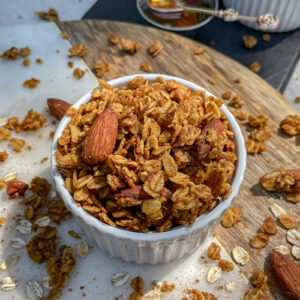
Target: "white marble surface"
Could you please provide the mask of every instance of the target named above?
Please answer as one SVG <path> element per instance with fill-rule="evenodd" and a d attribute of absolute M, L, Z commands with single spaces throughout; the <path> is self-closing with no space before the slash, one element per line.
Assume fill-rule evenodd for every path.
<path fill-rule="evenodd" d="M 299 59 L 294 71 L 288 83 L 284 93 L 283 95 L 300 111 L 300 103 L 296 103 L 295 100 L 296 97 L 300 97 L 300 59 Z"/>
<path fill-rule="evenodd" d="M 18 116 L 21 120 L 30 108 L 43 113 L 47 116 L 48 124 L 36 132 L 29 132 L 11 135 L 26 139 L 26 144 L 32 147 L 32 151 L 24 150 L 18 154 L 13 153 L 5 140 L 0 143 L 0 151 L 6 150 L 10 156 L 0 167 L 0 179 L 9 172 L 16 171 L 19 179 L 28 182 L 35 176 L 47 178 L 52 184 L 49 160 L 42 164 L 41 159 L 50 155 L 50 149 L 52 141 L 49 137 L 50 131 L 55 129 L 55 125 L 50 122 L 54 119 L 47 114 L 45 104 L 48 97 L 62 98 L 71 103 L 96 85 L 95 77 L 88 71 L 81 80 L 73 79 L 72 70 L 67 66 L 69 43 L 61 38 L 56 26 L 50 23 L 40 25 L 34 24 L 21 27 L 0 27 L 1 52 L 12 46 L 22 47 L 29 45 L 33 51 L 29 57 L 32 61 L 31 65 L 27 68 L 22 65 L 22 60 L 10 61 L 0 60 L 0 116 Z M 223 273 L 220 279 L 211 285 L 205 280 L 209 267 L 205 262 L 211 266 L 217 263 L 206 258 L 200 259 L 213 239 L 209 238 L 202 247 L 196 250 L 194 254 L 172 263 L 153 266 L 122 262 L 120 259 L 111 258 L 97 249 L 93 243 L 87 240 L 90 246 L 90 252 L 86 258 L 77 258 L 77 263 L 70 280 L 65 289 L 62 299 L 82 299 L 85 293 L 85 299 L 113 300 L 117 296 L 124 295 L 125 300 L 131 291 L 130 282 L 121 287 L 112 287 L 109 280 L 114 272 L 127 271 L 132 278 L 139 275 L 145 279 L 145 291 L 149 290 L 151 280 L 165 280 L 176 285 L 175 291 L 163 299 L 179 299 L 184 296 L 184 289 L 189 288 L 195 288 L 215 294 L 220 299 L 240 299 L 249 285 L 236 266 L 231 273 Z M 45 264 L 39 265 L 32 262 L 28 257 L 25 249 L 13 249 L 9 243 L 11 239 L 18 236 L 28 242 L 32 235 L 22 235 L 15 230 L 16 221 L 12 218 L 18 214 L 23 215 L 24 207 L 18 204 L 19 200 L 8 200 L 4 189 L 0 193 L 0 217 L 6 217 L 7 221 L 0 229 L 0 257 L 0 261 L 10 254 L 17 253 L 22 257 L 16 266 L 6 271 L 0 271 L 0 280 L 5 276 L 10 276 L 19 283 L 15 290 L 8 292 L 0 291 L 0 299 L 26 299 L 25 286 L 28 280 L 36 280 L 40 282 L 46 274 Z M 81 235 L 83 239 L 87 239 L 74 220 L 70 219 L 64 222 L 58 229 L 58 235 L 61 239 L 60 245 L 66 244 L 75 247 L 79 243 L 66 232 L 71 229 Z M 24 89 L 22 83 L 33 76 L 40 79 L 41 83 L 38 87 L 32 90 Z M 226 281 L 235 281 L 238 287 L 233 294 L 217 287 L 224 286 Z M 78 59 L 72 59 L 77 67 L 86 68 L 83 62 Z M 34 62 L 36 58 L 42 58 L 44 62 L 41 66 Z M 227 256 L 222 249 L 222 258 Z M 54 187 L 52 193 L 52 197 L 55 193 Z M 199 278 L 199 283 L 194 282 Z M 48 290 L 44 289 L 44 295 Z M 84 285 L 84 289 L 79 288 Z M 57 48 L 60 52 L 56 53 Z"/>
<path fill-rule="evenodd" d="M 98 0 L 0 0 L 1 7 L 0 12 L 0 26 L 4 26 L 26 24 L 46 22 L 33 14 L 38 11 L 47 11 L 51 8 L 54 8 L 58 13 L 59 18 L 61 21 L 76 20 L 80 20 L 85 14 Z"/>

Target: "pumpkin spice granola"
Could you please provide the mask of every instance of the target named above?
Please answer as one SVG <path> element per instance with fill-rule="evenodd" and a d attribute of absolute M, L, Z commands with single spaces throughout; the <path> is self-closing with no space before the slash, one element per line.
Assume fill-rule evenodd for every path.
<path fill-rule="evenodd" d="M 222 101 L 206 96 L 204 91 L 192 91 L 187 87 L 173 80 L 167 82 L 158 77 L 154 83 L 149 83 L 144 77 L 136 77 L 130 82 L 128 87 L 119 90 L 100 81 L 101 89 L 94 89 L 90 103 L 82 104 L 79 109 L 70 108 L 67 114 L 71 116 L 71 120 L 57 141 L 58 149 L 56 156 L 58 168 L 64 178 L 66 187 L 80 206 L 95 217 L 112 226 L 116 226 L 133 231 L 146 232 L 150 230 L 165 231 L 173 227 L 186 224 L 192 226 L 198 216 L 213 209 L 221 201 L 230 196 L 231 188 L 230 182 L 234 172 L 237 158 L 234 152 L 233 134 L 228 128 L 228 123 L 220 108 Z M 101 137 L 104 132 L 109 139 L 103 141 Z M 102 146 L 99 153 L 99 144 L 95 146 L 95 138 Z"/>

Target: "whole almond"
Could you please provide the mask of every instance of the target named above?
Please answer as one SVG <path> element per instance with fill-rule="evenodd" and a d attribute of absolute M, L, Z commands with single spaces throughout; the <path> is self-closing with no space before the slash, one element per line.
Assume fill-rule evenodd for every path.
<path fill-rule="evenodd" d="M 296 300 L 300 300 L 300 268 L 288 257 L 277 251 L 273 251 L 270 257 L 273 272 L 276 278 L 278 283 L 281 287 L 286 296 Z"/>
<path fill-rule="evenodd" d="M 103 162 L 112 152 L 115 146 L 117 136 L 118 120 L 117 116 L 113 109 L 107 108 L 96 118 L 87 135 L 84 143 L 83 152 L 83 160 L 87 163 L 94 165 Z"/>
<path fill-rule="evenodd" d="M 53 98 L 49 98 L 47 101 L 48 106 L 51 113 L 56 119 L 60 121 L 61 120 L 68 110 L 70 106 L 70 104 L 62 100 Z"/>

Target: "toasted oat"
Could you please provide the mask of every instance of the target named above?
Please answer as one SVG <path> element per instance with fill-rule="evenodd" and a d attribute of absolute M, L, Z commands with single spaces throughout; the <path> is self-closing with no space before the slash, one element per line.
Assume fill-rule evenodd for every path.
<path fill-rule="evenodd" d="M 300 258 L 300 247 L 298 246 L 296 246 L 294 245 L 291 250 L 291 252 L 294 257 L 295 258 L 299 260 Z"/>
<path fill-rule="evenodd" d="M 72 230 L 69 230 L 68 233 L 73 237 L 77 239 L 81 239 L 81 238 L 77 233 Z"/>
<path fill-rule="evenodd" d="M 267 126 L 269 118 L 265 115 L 261 115 L 257 116 L 249 115 L 248 118 L 249 126 L 253 127 L 254 128 L 265 128 Z"/>
<path fill-rule="evenodd" d="M 56 10 L 52 8 L 51 8 L 47 11 L 49 12 L 35 12 L 33 13 L 41 19 L 46 20 L 53 22 L 59 22 L 59 19 L 58 14 Z"/>
<path fill-rule="evenodd" d="M 30 109 L 24 119 L 22 123 L 22 130 L 27 131 L 35 131 L 41 128 L 46 121 L 46 119 L 44 115 L 38 113 L 32 109 Z"/>
<path fill-rule="evenodd" d="M 117 44 L 119 43 L 119 39 L 117 35 L 113 33 L 110 33 L 108 36 L 109 41 L 113 44 Z"/>
<path fill-rule="evenodd" d="M 52 203 L 48 209 L 48 216 L 50 217 L 51 221 L 56 223 L 59 224 L 63 221 L 68 219 L 72 217 L 72 213 L 69 211 L 67 209 L 64 204 L 64 202 L 60 199 L 57 200 L 52 202 Z"/>
<path fill-rule="evenodd" d="M 290 252 L 289 248 L 287 246 L 283 245 L 279 245 L 277 246 L 272 250 L 275 251 L 279 252 L 285 255 L 288 255 Z"/>
<path fill-rule="evenodd" d="M 196 55 L 200 55 L 204 53 L 205 51 L 206 50 L 202 47 L 197 47 L 193 49 L 193 54 Z"/>
<path fill-rule="evenodd" d="M 236 108 L 240 108 L 245 104 L 244 100 L 240 97 L 238 96 L 233 96 L 233 97 L 230 102 L 230 104 Z"/>
<path fill-rule="evenodd" d="M 248 116 L 246 112 L 242 109 L 229 109 L 230 111 L 234 116 L 236 118 L 242 121 L 247 120 L 248 118 Z"/>
<path fill-rule="evenodd" d="M 300 232 L 295 229 L 292 229 L 288 230 L 286 235 L 287 241 L 294 245 L 298 246 L 299 248 L 300 246 Z"/>
<path fill-rule="evenodd" d="M 94 65 L 93 67 L 93 71 L 94 69 L 98 78 L 102 78 L 106 72 L 108 72 L 110 69 L 110 64 L 107 62 L 100 59 L 98 59 Z"/>
<path fill-rule="evenodd" d="M 80 43 L 73 46 L 73 47 L 69 49 L 69 51 L 72 55 L 73 56 L 84 57 L 87 53 L 87 48 L 85 44 Z"/>
<path fill-rule="evenodd" d="M 268 217 L 265 221 L 260 230 L 262 233 L 265 233 L 273 235 L 277 233 L 278 231 L 278 230 L 275 219 L 271 217 Z"/>
<path fill-rule="evenodd" d="M 257 61 L 256 61 L 252 63 L 249 68 L 255 73 L 258 73 L 260 71 L 261 67 L 260 63 Z"/>
<path fill-rule="evenodd" d="M 237 287 L 237 284 L 234 282 L 226 281 L 225 286 L 225 287 L 227 291 L 232 293 L 233 292 L 234 292 Z"/>
<path fill-rule="evenodd" d="M 125 284 L 129 279 L 130 277 L 129 273 L 125 272 L 121 273 L 115 273 L 111 278 L 111 284 L 114 286 L 121 286 Z"/>
<path fill-rule="evenodd" d="M 159 41 L 154 41 L 148 48 L 149 53 L 154 57 L 158 55 L 163 49 L 163 46 L 161 42 Z"/>
<path fill-rule="evenodd" d="M 152 68 L 150 64 L 146 62 L 142 62 L 140 66 L 140 69 L 145 72 L 149 72 L 148 73 L 152 72 Z"/>
<path fill-rule="evenodd" d="M 300 115 L 288 115 L 283 121 L 281 125 L 281 129 L 287 134 L 291 136 L 294 136 L 300 133 Z"/>
<path fill-rule="evenodd" d="M 250 35 L 244 35 L 243 38 L 243 43 L 245 48 L 251 49 L 257 44 L 257 40 L 254 36 Z"/>
<path fill-rule="evenodd" d="M 10 136 L 11 136 L 10 132 L 7 128 L 3 127 L 1 127 L 0 130 L 0 141 L 5 140 L 9 140 Z"/>
<path fill-rule="evenodd" d="M 267 281 L 267 277 L 264 273 L 263 271 L 259 270 L 255 270 L 251 278 L 251 283 L 252 283 L 254 287 L 259 288 L 263 287 L 263 285 L 265 285 Z"/>
<path fill-rule="evenodd" d="M 0 162 L 4 162 L 8 157 L 8 155 L 6 151 L 2 152 L 0 152 Z"/>
<path fill-rule="evenodd" d="M 122 38 L 121 41 L 121 46 L 123 50 L 129 52 L 130 54 L 134 54 L 138 51 L 140 47 L 139 43 L 134 41 L 134 42 L 128 39 L 124 38 Z"/>
<path fill-rule="evenodd" d="M 9 117 L 7 124 L 6 123 L 5 128 L 10 129 L 8 130 L 13 130 L 17 133 L 19 133 L 20 132 L 22 128 L 22 124 L 17 117 L 11 117 L 10 119 Z M 0 131 L 1 133 L 1 129 L 0 127 Z"/>
<path fill-rule="evenodd" d="M 270 138 L 272 134 L 271 130 L 267 129 L 268 128 L 264 128 L 262 129 L 256 129 L 252 130 L 251 135 L 251 139 L 252 139 L 259 142 L 264 143 Z"/>
<path fill-rule="evenodd" d="M 263 291 L 259 288 L 253 288 L 249 290 L 245 293 L 244 298 L 244 300 L 254 300 L 265 299 L 265 297 Z"/>
<path fill-rule="evenodd" d="M 295 228 L 295 221 L 293 217 L 286 214 L 281 214 L 279 218 L 279 220 L 282 226 L 287 229 L 291 229 Z"/>
<path fill-rule="evenodd" d="M 0 57 L 4 59 L 11 60 L 16 60 L 19 56 L 19 49 L 15 47 L 11 47 L 11 48 L 3 52 Z"/>
<path fill-rule="evenodd" d="M 16 288 L 17 287 L 17 283 L 10 277 L 3 277 L 0 283 L 1 283 L 1 290 L 6 291 L 10 291 Z"/>
<path fill-rule="evenodd" d="M 73 72 L 73 76 L 78 79 L 82 78 L 84 76 L 85 72 L 79 68 L 75 68 Z"/>
<path fill-rule="evenodd" d="M 221 259 L 218 264 L 222 271 L 229 272 L 233 270 L 234 268 L 233 262 L 232 264 L 230 261 L 224 260 Z"/>
<path fill-rule="evenodd" d="M 29 280 L 31 281 L 27 282 L 25 289 L 26 290 L 26 294 L 29 299 L 39 299 L 43 297 L 43 290 L 41 286 L 38 282 L 34 280 Z"/>
<path fill-rule="evenodd" d="M 286 200 L 290 202 L 295 204 L 299 202 L 300 202 L 300 193 L 287 193 L 286 196 Z"/>
<path fill-rule="evenodd" d="M 210 268 L 207 274 L 207 281 L 210 283 L 212 283 L 219 279 L 222 273 L 222 269 L 218 266 L 214 266 Z"/>
<path fill-rule="evenodd" d="M 13 147 L 13 151 L 17 152 L 17 153 L 21 152 L 21 151 L 25 144 L 25 140 L 22 139 L 12 138 L 9 140 L 9 144 Z"/>
<path fill-rule="evenodd" d="M 229 91 L 225 92 L 222 94 L 223 99 L 228 100 L 230 100 L 232 96 L 232 93 Z"/>
<path fill-rule="evenodd" d="M 23 60 L 22 64 L 27 67 L 28 66 L 29 66 L 31 62 L 30 59 L 27 58 Z"/>
<path fill-rule="evenodd" d="M 207 256 L 212 259 L 215 260 L 219 260 L 220 258 L 220 253 L 221 249 L 220 246 L 213 242 L 212 244 L 211 242 L 211 244 L 207 250 Z"/>
<path fill-rule="evenodd" d="M 262 39 L 266 42 L 270 42 L 271 38 L 271 35 L 267 33 L 266 33 L 262 35 Z"/>
<path fill-rule="evenodd" d="M 263 248 L 267 246 L 268 245 L 269 237 L 262 233 L 258 233 L 251 239 L 250 243 L 253 248 Z"/>
<path fill-rule="evenodd" d="M 245 146 L 248 153 L 253 154 L 257 154 L 265 151 L 265 146 L 264 144 L 251 139 L 249 139 L 249 140 L 245 142 Z"/>
<path fill-rule="evenodd" d="M 40 80 L 35 78 L 31 78 L 31 79 L 26 80 L 23 84 L 24 87 L 32 89 L 37 87 L 40 83 L 41 82 Z"/>
<path fill-rule="evenodd" d="M 241 247 L 239 246 L 235 246 L 237 247 L 233 248 L 232 253 L 233 258 L 235 261 L 235 262 L 240 264 L 243 265 L 247 264 L 249 261 L 249 255 L 247 251 Z"/>
<path fill-rule="evenodd" d="M 68 39 L 69 37 L 68 33 L 64 31 L 61 31 L 60 34 L 63 39 Z"/>
<path fill-rule="evenodd" d="M 222 220 L 221 222 L 224 227 L 227 228 L 234 226 L 236 224 L 241 221 L 241 216 L 240 212 L 238 208 L 232 208 L 227 210 L 222 218 Z"/>

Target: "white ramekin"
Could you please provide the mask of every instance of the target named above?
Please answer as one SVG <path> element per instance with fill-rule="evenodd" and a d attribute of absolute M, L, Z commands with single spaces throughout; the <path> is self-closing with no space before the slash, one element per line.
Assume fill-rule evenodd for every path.
<path fill-rule="evenodd" d="M 277 28 L 269 32 L 283 32 L 290 31 L 296 29 L 300 27 L 300 0 L 223 0 L 224 6 L 227 8 L 233 8 L 237 10 L 240 14 L 252 16 L 259 16 L 267 13 L 271 13 L 279 18 L 280 22 Z M 252 22 L 241 21 L 241 23 L 251 28 L 258 30 L 260 30 L 256 24 Z"/>
<path fill-rule="evenodd" d="M 172 260 L 181 258 L 185 254 L 193 252 L 206 238 L 212 232 L 224 213 L 230 206 L 235 196 L 238 194 L 239 188 L 243 180 L 244 173 L 246 166 L 246 153 L 244 145 L 244 140 L 239 126 L 232 115 L 223 104 L 221 109 L 225 114 L 231 129 L 235 135 L 235 143 L 238 160 L 232 182 L 232 192 L 228 199 L 222 202 L 210 212 L 198 217 L 196 221 L 192 227 L 183 226 L 160 233 L 156 232 L 141 233 L 128 231 L 119 228 L 115 228 L 104 223 L 95 218 L 80 207 L 78 207 L 76 202 L 68 191 L 64 186 L 64 181 L 56 166 L 55 152 L 57 151 L 57 140 L 61 135 L 68 123 L 71 117 L 66 116 L 61 120 L 55 134 L 52 149 L 52 155 L 51 159 L 52 171 L 57 190 L 64 202 L 67 208 L 72 212 L 74 217 L 81 225 L 83 229 L 90 239 L 94 240 L 100 249 L 107 252 L 113 257 L 119 257 L 126 261 L 133 261 L 139 263 L 147 263 L 154 264 L 163 262 L 166 263 Z M 118 78 L 110 81 L 108 83 L 119 88 L 125 85 L 136 76 L 142 76 L 152 82 L 158 75 L 167 80 L 173 79 L 187 86 L 192 90 L 204 90 L 210 96 L 214 96 L 201 87 L 191 82 L 176 77 L 158 74 L 138 74 Z M 91 92 L 88 92 L 72 106 L 78 109 L 81 104 L 86 103 L 91 100 Z"/>

